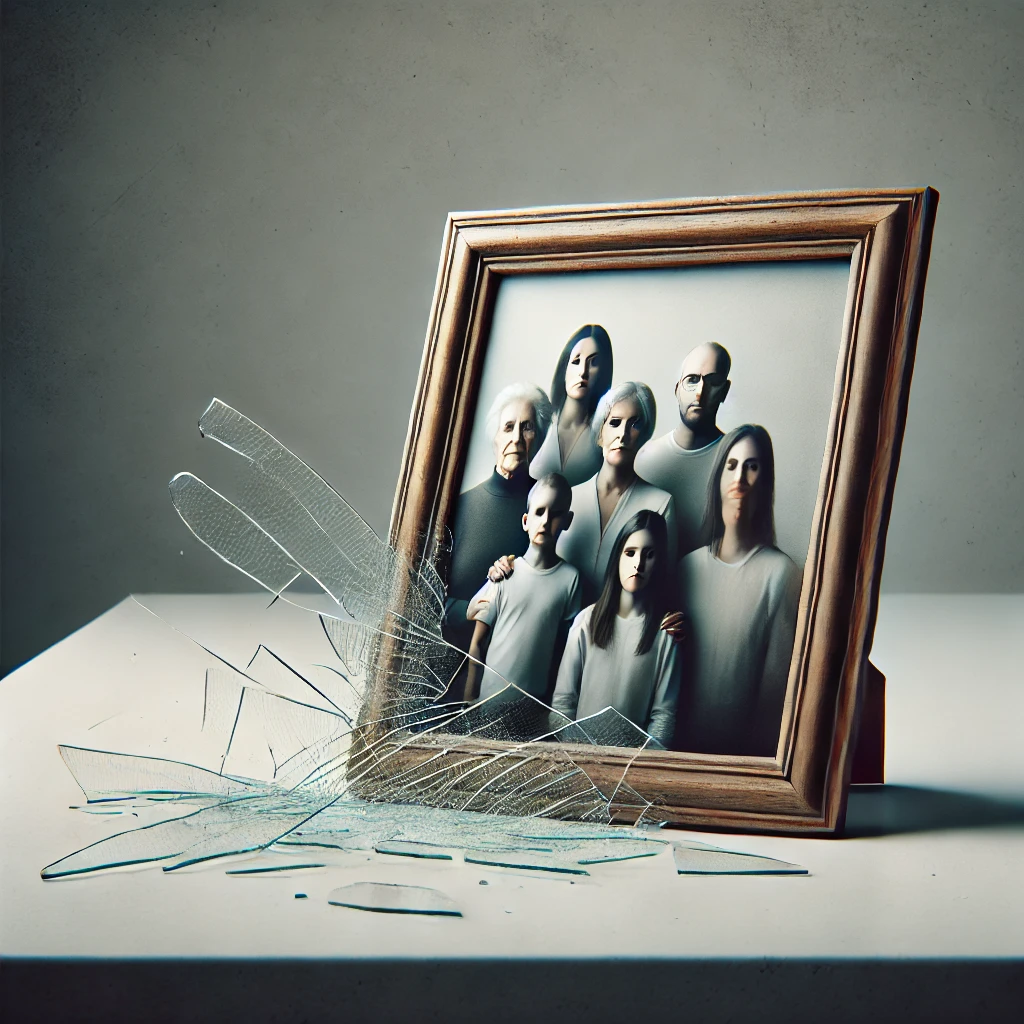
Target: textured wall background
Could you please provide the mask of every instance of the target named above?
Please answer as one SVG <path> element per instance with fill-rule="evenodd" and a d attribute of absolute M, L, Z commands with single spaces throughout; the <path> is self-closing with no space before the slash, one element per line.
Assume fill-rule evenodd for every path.
<path fill-rule="evenodd" d="M 850 186 L 933 184 L 943 193 L 884 581 L 889 591 L 1016 591 L 1024 576 L 1019 428 L 1022 411 L 1021 199 L 1024 9 L 1020 3 L 630 2 L 335 2 L 262 0 L 80 3 L 63 0 L 7 0 L 3 9 L 3 665 L 9 669 L 133 591 L 233 590 L 246 582 L 190 539 L 169 504 L 165 481 L 186 467 L 216 483 L 230 459 L 198 438 L 195 421 L 212 394 L 234 404 L 276 433 L 342 489 L 380 532 L 387 527 L 447 210 Z"/>

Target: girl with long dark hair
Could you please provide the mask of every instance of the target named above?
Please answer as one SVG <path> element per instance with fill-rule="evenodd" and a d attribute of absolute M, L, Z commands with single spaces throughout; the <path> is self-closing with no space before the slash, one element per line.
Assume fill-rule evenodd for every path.
<path fill-rule="evenodd" d="M 670 561 L 667 523 L 659 513 L 646 509 L 634 514 L 618 533 L 608 562 L 599 599 L 575 617 L 558 672 L 552 707 L 573 720 L 582 720 L 611 707 L 649 734 L 661 745 L 667 747 L 673 736 L 680 677 L 680 660 L 675 641 L 659 627 L 672 602 L 672 584 L 675 567 Z"/>
<path fill-rule="evenodd" d="M 578 329 L 567 342 L 560 353 L 553 376 L 550 394 L 553 416 L 551 429 L 531 464 L 530 475 L 537 479 L 552 472 L 559 472 L 573 486 L 593 476 L 601 466 L 602 452 L 590 434 L 593 415 L 599 401 L 611 385 L 613 362 L 611 342 L 607 332 L 601 325 L 589 324 Z"/>

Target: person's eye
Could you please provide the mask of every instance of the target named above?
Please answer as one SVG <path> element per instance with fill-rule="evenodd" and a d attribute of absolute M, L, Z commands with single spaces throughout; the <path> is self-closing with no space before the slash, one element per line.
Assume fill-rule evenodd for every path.
<path fill-rule="evenodd" d="M 685 383 L 692 385 L 695 385 L 699 382 L 700 378 L 698 375 L 694 375 L 690 374 L 692 375 L 687 375 L 684 379 Z"/>
<path fill-rule="evenodd" d="M 578 365 L 580 361 L 580 357 L 576 356 L 571 359 L 572 366 L 573 365 Z"/>
<path fill-rule="evenodd" d="M 737 463 L 735 459 L 729 459 L 726 464 L 726 468 L 729 470 L 735 470 Z"/>
<path fill-rule="evenodd" d="M 622 421 L 617 418 L 611 418 L 608 424 L 614 428 L 619 426 Z"/>

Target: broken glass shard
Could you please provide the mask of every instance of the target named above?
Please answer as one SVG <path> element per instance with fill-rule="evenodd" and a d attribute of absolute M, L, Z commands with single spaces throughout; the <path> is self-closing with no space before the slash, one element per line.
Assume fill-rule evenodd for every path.
<path fill-rule="evenodd" d="M 807 869 L 799 865 L 771 858 L 734 852 L 713 848 L 696 848 L 690 845 L 672 845 L 677 874 L 808 874 Z"/>
<path fill-rule="evenodd" d="M 462 913 L 455 901 L 439 890 L 424 887 L 372 882 L 358 882 L 332 890 L 327 900 L 332 905 L 374 912 L 387 913 L 461 917 Z"/>

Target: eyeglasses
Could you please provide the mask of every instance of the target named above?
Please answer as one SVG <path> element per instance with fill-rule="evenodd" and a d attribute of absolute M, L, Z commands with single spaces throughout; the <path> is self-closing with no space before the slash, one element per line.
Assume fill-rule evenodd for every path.
<path fill-rule="evenodd" d="M 724 386 L 728 381 L 727 375 L 715 372 L 702 375 L 698 374 L 689 374 L 682 377 L 679 382 L 683 389 L 690 392 L 695 392 L 703 379 L 705 388 L 713 390 L 717 390 Z"/>

